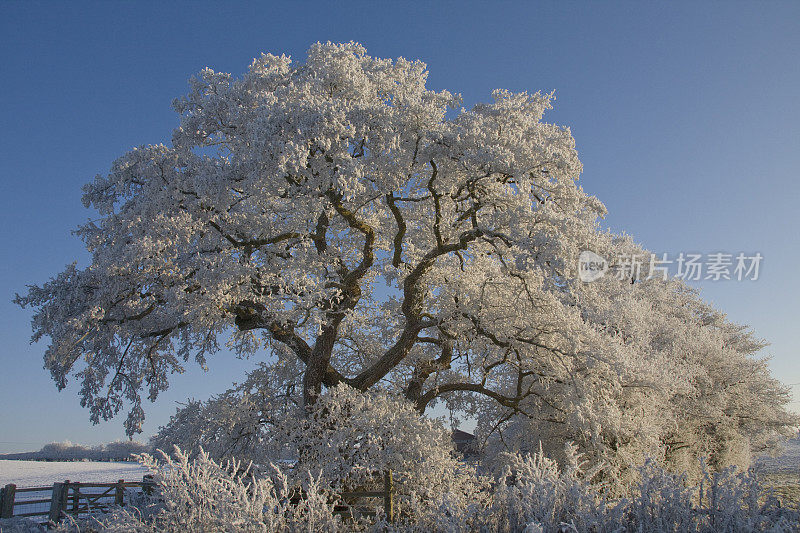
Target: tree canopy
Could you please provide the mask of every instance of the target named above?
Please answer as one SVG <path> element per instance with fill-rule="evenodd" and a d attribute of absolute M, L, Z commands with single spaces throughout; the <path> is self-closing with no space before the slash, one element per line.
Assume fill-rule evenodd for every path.
<path fill-rule="evenodd" d="M 655 451 L 676 462 L 682 453 L 715 455 L 724 464 L 732 442 L 751 450 L 766 447 L 795 420 L 784 411 L 789 395 L 754 356 L 764 344 L 702 301 L 683 282 L 643 277 L 632 282 L 608 276 L 589 284 L 579 281 L 577 258 L 583 249 L 610 256 L 620 253 L 648 253 L 628 238 L 603 231 L 598 224 L 606 208 L 576 184 L 582 169 L 570 130 L 542 120 L 554 96 L 494 90 L 489 101 L 464 110 L 459 95 L 426 88 L 426 66 L 419 61 L 374 59 L 359 44 L 313 44 L 304 63 L 269 54 L 256 58 L 242 78 L 205 69 L 190 81 L 190 92 L 173 103 L 181 118 L 170 145 L 139 146 L 115 161 L 109 173 L 84 186 L 83 202 L 100 216 L 77 230 L 93 259 L 85 269 L 72 265 L 43 286 L 32 286 L 16 302 L 34 308 L 33 340 L 50 337 L 44 363 L 61 389 L 71 374 L 81 380 L 81 400 L 95 422 L 113 417 L 128 404 L 127 432 L 139 432 L 143 418 L 142 392 L 153 401 L 168 385 L 170 375 L 192 358 L 201 365 L 226 342 L 240 355 L 269 354 L 283 371 L 279 386 L 297 389 L 296 401 L 311 407 L 324 388 L 344 384 L 361 391 L 381 387 L 406 397 L 421 413 L 438 400 L 477 419 L 487 445 L 525 446 L 554 436 L 573 440 L 590 455 L 627 464 Z"/>

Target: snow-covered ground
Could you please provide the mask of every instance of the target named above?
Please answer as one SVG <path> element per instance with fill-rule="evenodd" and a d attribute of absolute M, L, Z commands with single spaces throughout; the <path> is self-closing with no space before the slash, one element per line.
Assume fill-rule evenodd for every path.
<path fill-rule="evenodd" d="M 127 481 L 141 481 L 143 475 L 147 473 L 146 469 L 137 463 L 127 462 L 54 462 L 13 460 L 0 460 L 0 487 L 13 482 L 19 487 L 29 487 L 50 486 L 55 482 L 63 481 L 67 479 L 80 482 L 114 482 L 120 479 Z"/>
<path fill-rule="evenodd" d="M 772 489 L 782 500 L 786 505 L 796 508 L 800 507 L 800 438 L 796 438 L 786 442 L 784 453 L 776 457 L 763 456 L 757 459 L 754 466 L 759 473 L 764 484 Z"/>
<path fill-rule="evenodd" d="M 776 457 L 763 456 L 757 459 L 755 465 L 758 470 L 766 474 L 796 474 L 800 482 L 800 436 L 787 442 L 784 453 Z"/>
<path fill-rule="evenodd" d="M 85 482 L 112 482 L 122 479 L 126 481 L 140 481 L 147 470 L 137 463 L 125 462 L 55 462 L 16 460 L 0 460 L 0 487 L 13 482 L 18 488 L 39 487 L 51 487 L 53 483 L 66 480 Z M 50 508 L 48 503 L 35 503 L 24 505 L 25 501 L 50 497 L 51 488 L 43 491 L 17 493 L 15 514 L 46 511 Z M 0 521 L 0 532 L 42 532 L 46 530 L 35 525 L 37 521 L 46 520 L 46 516 L 38 516 L 24 523 L 5 520 Z M 85 489 L 84 492 L 96 492 L 102 489 Z"/>

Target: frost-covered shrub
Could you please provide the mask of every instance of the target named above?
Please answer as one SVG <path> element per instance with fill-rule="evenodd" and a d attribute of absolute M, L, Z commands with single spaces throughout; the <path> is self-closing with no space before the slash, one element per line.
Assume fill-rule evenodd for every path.
<path fill-rule="evenodd" d="M 47 528 L 27 518 L 8 518 L 6 519 L 0 519 L 0 533 L 46 533 Z"/>
<path fill-rule="evenodd" d="M 596 470 L 584 470 L 581 459 L 574 446 L 569 444 L 562 456 L 569 458 L 562 467 L 540 452 L 531 455 L 509 453 L 499 457 L 495 483 L 489 495 L 478 493 L 472 505 L 455 505 L 445 494 L 413 520 L 399 525 L 396 531 L 455 532 L 479 531 L 539 533 L 572 532 L 691 532 L 696 533 L 769 531 L 774 532 L 800 531 L 800 518 L 797 512 L 780 506 L 775 499 L 766 494 L 753 474 L 735 472 L 732 468 L 715 474 L 704 464 L 698 468 L 704 472 L 704 482 L 698 486 L 686 486 L 686 475 L 676 476 L 649 460 L 639 470 L 639 482 L 632 487 L 627 498 L 612 498 L 604 487 L 594 482 Z"/>
<path fill-rule="evenodd" d="M 293 493 L 287 476 L 277 468 L 273 468 L 272 475 L 255 478 L 235 460 L 222 464 L 216 462 L 201 450 L 193 460 L 187 453 L 177 449 L 173 457 L 165 456 L 163 463 L 148 455 L 141 455 L 141 462 L 153 471 L 156 487 L 155 496 L 141 507 L 116 508 L 108 515 L 96 519 L 83 530 L 92 529 L 114 533 L 187 532 L 248 532 L 339 531 L 341 521 L 333 514 L 335 498 L 316 477 L 309 476 L 302 497 L 295 502 L 290 501 Z"/>
<path fill-rule="evenodd" d="M 175 444 L 193 454 L 200 446 L 216 461 L 233 458 L 254 463 L 260 468 L 273 462 L 289 459 L 296 463 L 295 468 L 286 471 L 294 483 L 304 483 L 307 479 L 306 472 L 312 472 L 333 488 L 344 489 L 367 485 L 377 485 L 382 474 L 389 469 L 393 470 L 398 496 L 398 509 L 407 514 L 418 506 L 411 501 L 430 502 L 439 494 L 449 493 L 452 499 L 477 490 L 463 485 L 481 484 L 472 467 L 458 461 L 449 433 L 440 422 L 420 415 L 411 402 L 383 390 L 358 391 L 343 384 L 326 390 L 307 412 L 297 399 L 282 391 L 291 389 L 285 368 L 263 364 L 242 384 L 207 402 L 191 402 L 179 410 L 150 442 L 155 448 L 170 450 Z"/>
<path fill-rule="evenodd" d="M 393 471 L 398 497 L 398 506 L 401 512 L 411 512 L 446 492 L 450 498 L 459 498 L 459 505 L 465 505 L 478 482 L 474 468 L 458 460 L 449 433 L 438 420 L 432 420 L 419 414 L 410 402 L 379 389 L 363 393 L 345 385 L 340 385 L 325 391 L 306 414 L 287 418 L 282 428 L 297 457 L 296 470 L 302 478 L 307 471 L 320 473 L 322 480 L 334 487 L 346 489 L 372 482 L 388 469 Z"/>
<path fill-rule="evenodd" d="M 528 455 L 506 453 L 501 459 L 502 468 L 498 473 L 491 510 L 493 529 L 497 531 L 520 531 L 524 530 L 559 531 L 611 531 L 619 520 L 619 510 L 614 506 L 609 504 L 601 495 L 602 488 L 592 482 L 599 469 L 585 470 L 576 447 L 570 443 L 566 445 L 564 455 L 568 459 L 563 468 L 540 452 Z"/>
<path fill-rule="evenodd" d="M 699 513 L 703 531 L 800 531 L 800 514 L 790 509 L 783 508 L 781 504 L 770 492 L 766 492 L 754 473 L 737 473 L 733 467 L 719 472 L 711 473 L 704 468 L 703 481 L 697 489 Z"/>
<path fill-rule="evenodd" d="M 450 492 L 440 495 L 415 520 L 401 524 L 398 531 L 453 532 L 485 531 L 538 533 L 561 531 L 614 531 L 620 524 L 621 512 L 602 498 L 598 486 L 590 482 L 595 471 L 584 471 L 575 447 L 568 444 L 566 453 L 573 461 L 561 470 L 556 462 L 546 457 L 540 452 L 532 455 L 505 453 L 497 460 L 493 484 L 473 484 L 475 490 L 465 504 L 464 499 L 454 498 Z"/>
<path fill-rule="evenodd" d="M 302 531 L 371 531 L 464 533 L 473 531 L 506 533 L 607 532 L 688 532 L 692 533 L 735 532 L 788 532 L 800 530 L 798 512 L 781 507 L 772 497 L 765 496 L 754 475 L 728 470 L 714 474 L 703 464 L 704 480 L 700 486 L 685 486 L 686 476 L 675 476 L 651 461 L 639 469 L 640 480 L 625 499 L 611 499 L 601 486 L 594 482 L 596 470 L 585 470 L 575 447 L 569 444 L 563 454 L 570 459 L 561 467 L 543 454 L 504 454 L 492 484 L 483 483 L 475 476 L 472 483 L 461 482 L 423 502 L 406 500 L 416 506 L 405 510 L 396 522 L 389 525 L 380 514 L 374 523 L 346 521 L 334 517 L 335 494 L 321 478 L 295 466 L 294 476 L 306 476 L 301 498 L 293 489 L 292 479 L 275 466 L 263 477 L 252 476 L 236 462 L 221 464 L 214 461 L 202 450 L 193 460 L 181 450 L 161 464 L 149 456 L 141 456 L 144 464 L 154 470 L 157 489 L 154 497 L 112 511 L 109 515 L 80 523 L 66 522 L 57 530 L 63 532 L 107 531 L 113 533 L 197 532 Z M 17 522 L 2 522 L 3 527 L 17 527 Z"/>
<path fill-rule="evenodd" d="M 686 475 L 679 476 L 671 473 L 658 466 L 654 461 L 648 461 L 639 470 L 639 481 L 634 489 L 630 500 L 624 502 L 627 521 L 631 527 L 643 531 L 690 531 L 695 529 L 696 519 L 696 511 L 693 501 L 694 489 L 686 486 Z"/>
<path fill-rule="evenodd" d="M 659 467 L 649 460 L 640 470 L 640 481 L 632 492 L 630 500 L 622 502 L 626 517 L 625 524 L 628 531 L 661 531 L 711 533 L 720 531 L 733 532 L 768 531 L 779 532 L 800 531 L 800 515 L 795 511 L 781 507 L 780 503 L 762 487 L 754 473 L 737 473 L 734 467 L 713 473 L 705 463 L 701 463 L 702 481 L 698 486 L 686 486 L 686 475 L 675 475 Z"/>
<path fill-rule="evenodd" d="M 407 497 L 429 500 L 433 495 L 448 491 L 460 483 L 473 482 L 475 478 L 472 468 L 458 461 L 449 433 L 440 422 L 420 415 L 409 401 L 382 390 L 358 391 L 343 384 L 326 390 L 308 411 L 294 402 L 292 397 L 276 392 L 287 387 L 279 369 L 264 364 L 241 385 L 207 402 L 191 402 L 177 412 L 150 442 L 155 447 L 168 450 L 175 444 L 193 454 L 200 446 L 216 461 L 234 457 L 262 466 L 285 459 L 296 461 L 296 466 L 289 473 L 300 483 L 305 482 L 305 472 L 314 472 L 334 488 L 348 488 L 375 481 L 387 470 L 393 470 L 402 506 Z"/>

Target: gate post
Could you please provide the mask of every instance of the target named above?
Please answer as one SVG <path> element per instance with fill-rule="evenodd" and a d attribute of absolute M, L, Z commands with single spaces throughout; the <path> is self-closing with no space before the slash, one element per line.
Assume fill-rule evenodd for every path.
<path fill-rule="evenodd" d="M 71 485 L 73 489 L 72 502 L 72 513 L 77 517 L 79 513 L 80 505 L 80 483 L 75 483 Z M 67 491 L 67 495 L 65 508 L 68 509 L 69 506 L 68 501 L 68 489 Z M 88 503 L 87 505 L 87 512 L 88 510 Z"/>
<path fill-rule="evenodd" d="M 123 505 L 124 485 L 123 486 L 124 481 L 123 479 L 119 479 L 115 489 L 115 505 L 121 506 Z"/>
<path fill-rule="evenodd" d="M 0 518 L 9 518 L 13 517 L 13 512 L 15 499 L 16 485 L 14 484 L 7 484 L 4 488 L 0 489 Z"/>
<path fill-rule="evenodd" d="M 154 484 L 153 475 L 149 474 L 145 474 L 143 477 L 142 484 L 143 493 L 146 495 L 151 495 L 153 492 Z"/>
<path fill-rule="evenodd" d="M 392 470 L 387 470 L 384 475 L 384 511 L 388 521 L 393 523 L 394 519 L 394 487 Z"/>
<path fill-rule="evenodd" d="M 61 515 L 64 510 L 64 502 L 65 502 L 69 487 L 69 479 L 63 483 L 56 482 L 53 485 L 50 510 L 48 515 L 49 521 L 55 524 L 59 522 Z"/>

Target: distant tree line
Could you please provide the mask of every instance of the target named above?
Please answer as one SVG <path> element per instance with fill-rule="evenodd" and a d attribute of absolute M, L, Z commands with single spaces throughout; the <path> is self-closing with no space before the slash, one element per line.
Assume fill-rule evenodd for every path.
<path fill-rule="evenodd" d="M 86 446 L 72 443 L 69 441 L 48 443 L 38 451 L 0 455 L 0 459 L 53 461 L 79 461 L 83 460 L 98 461 L 130 461 L 134 459 L 131 455 L 145 453 L 151 450 L 148 445 L 133 440 L 129 441 L 118 441 L 92 446 Z"/>

